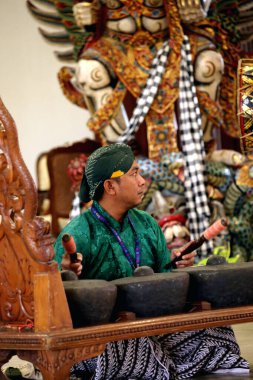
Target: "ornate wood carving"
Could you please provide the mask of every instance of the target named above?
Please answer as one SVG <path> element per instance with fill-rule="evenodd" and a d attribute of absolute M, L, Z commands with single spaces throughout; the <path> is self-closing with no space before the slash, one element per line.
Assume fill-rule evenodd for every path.
<path fill-rule="evenodd" d="M 15 123 L 1 101 L 0 106 L 0 212 L 1 221 L 0 228 L 0 280 L 1 284 L 0 303 L 0 316 L 2 321 L 22 321 L 28 318 L 33 318 L 34 311 L 33 290 L 33 274 L 38 271 L 45 270 L 49 260 L 53 258 L 52 240 L 49 234 L 49 225 L 42 219 L 35 218 L 37 205 L 36 189 L 32 179 L 23 161 L 18 145 L 18 141 Z"/>
<path fill-rule="evenodd" d="M 69 378 L 70 369 L 74 363 L 80 362 L 82 360 L 92 357 L 97 356 L 103 352 L 105 345 L 97 343 L 91 346 L 77 347 L 79 348 L 62 349 L 58 351 L 19 351 L 18 354 L 21 358 L 29 361 L 33 363 L 42 373 L 44 379 L 51 380 L 68 380 Z"/>
<path fill-rule="evenodd" d="M 58 271 L 56 263 L 52 261 L 54 254 L 49 223 L 42 218 L 36 217 L 37 205 L 37 193 L 34 182 L 23 161 L 19 147 L 16 127 L 14 121 L 2 102 L 0 100 L 0 281 L 1 285 L 0 296 L 0 320 L 4 322 L 23 322 L 28 318 L 33 320 L 36 306 L 34 300 L 34 275 L 40 273 L 48 273 Z M 67 312 L 68 325 L 72 326 Z M 62 303 L 68 306 L 65 298 Z M 59 288 L 63 285 L 59 281 Z"/>
<path fill-rule="evenodd" d="M 253 81 L 252 77 L 253 69 L 253 59 L 244 58 L 239 61 L 238 66 L 237 76 L 238 86 L 237 98 L 238 118 L 238 123 L 240 127 L 241 131 L 241 140 L 240 138 L 242 152 L 252 154 L 253 148 L 253 103 L 252 99 L 253 91 Z"/>

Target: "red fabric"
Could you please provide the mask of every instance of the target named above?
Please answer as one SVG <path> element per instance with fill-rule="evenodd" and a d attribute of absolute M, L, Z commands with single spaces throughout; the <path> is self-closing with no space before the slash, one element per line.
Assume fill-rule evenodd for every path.
<path fill-rule="evenodd" d="M 172 221 L 178 221 L 179 223 L 184 225 L 186 222 L 186 218 L 181 214 L 176 214 L 172 215 L 167 215 L 161 218 L 158 223 L 159 223 L 160 227 L 163 227 L 164 224 L 169 222 Z"/>

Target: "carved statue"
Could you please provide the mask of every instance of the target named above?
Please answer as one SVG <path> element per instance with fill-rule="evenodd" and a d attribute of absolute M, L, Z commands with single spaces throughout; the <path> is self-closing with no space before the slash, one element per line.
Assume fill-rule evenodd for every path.
<path fill-rule="evenodd" d="M 218 0 L 202 2 L 198 0 L 95 0 L 87 2 L 63 0 L 54 2 L 57 12 L 59 21 L 63 23 L 75 48 L 74 55 L 77 63 L 76 68 L 64 67 L 59 71 L 59 79 L 64 93 L 73 103 L 89 109 L 91 115 L 88 125 L 102 145 L 122 140 L 132 145 L 136 153 L 156 161 L 157 165 L 167 156 L 183 152 L 184 174 L 187 179 L 192 178 L 188 166 L 195 167 L 194 175 L 202 175 L 198 181 L 205 197 L 203 162 L 205 152 L 210 153 L 221 146 L 221 135 L 216 127 L 220 127 L 230 136 L 239 138 L 240 132 L 236 116 L 236 72 L 240 51 L 239 37 L 237 28 L 239 12 L 247 12 L 251 4 L 245 10 L 245 3 L 241 10 L 236 1 L 225 2 Z M 198 157 L 196 161 L 187 152 L 187 140 L 182 140 L 185 129 L 182 119 L 186 115 L 182 94 L 192 98 L 194 114 L 189 113 L 189 125 L 197 119 L 195 130 L 198 130 L 198 140 L 192 152 L 198 151 Z M 207 200 L 204 198 L 202 210 L 196 203 L 190 209 L 191 217 L 196 223 L 196 230 L 191 232 L 192 237 L 196 238 L 201 228 L 205 229 L 211 216 Z M 194 199 L 199 190 L 194 190 L 188 180 L 182 183 L 174 178 L 174 172 L 170 181 L 163 179 L 167 186 L 179 186 L 181 198 L 187 193 L 186 206 L 189 210 L 190 198 Z M 218 197 L 219 190 L 209 185 L 208 192 L 214 192 Z M 157 190 L 157 184 L 151 181 L 149 191 Z M 184 70 L 189 71 L 192 76 L 184 80 Z M 193 140 L 193 134 L 187 137 L 189 142 Z M 49 34 L 42 32 L 49 40 Z M 163 186 L 159 181 L 158 190 Z M 51 40 L 57 40 L 57 36 L 53 36 Z M 33 6 L 29 0 L 31 11 Z M 39 13 L 37 9 L 33 13 Z"/>
<path fill-rule="evenodd" d="M 103 34 L 97 39 L 95 37 L 92 43 L 85 44 L 80 54 L 75 75 L 77 85 L 84 97 L 85 102 L 92 116 L 88 124 L 104 143 L 116 142 L 129 123 L 128 116 L 130 112 L 128 94 L 135 99 L 139 97 L 148 79 L 148 73 L 153 60 L 163 42 L 167 41 L 171 48 L 166 69 L 156 96 L 145 118 L 146 131 L 139 132 L 140 136 L 137 140 L 141 147 L 140 152 L 152 158 L 158 159 L 162 152 L 178 150 L 175 120 L 175 102 L 178 98 L 179 88 L 180 52 L 183 36 L 190 23 L 197 25 L 203 21 L 207 13 L 211 1 L 204 2 L 204 8 L 200 2 L 167 0 L 143 1 L 127 1 L 109 0 L 101 2 L 96 0 L 91 3 L 81 2 L 74 5 L 73 10 L 77 25 L 85 28 L 93 26 L 101 19 L 98 12 L 103 12 L 105 22 Z M 195 58 L 195 78 L 200 92 L 205 99 L 207 95 L 213 108 L 218 99 L 219 87 L 224 69 L 223 56 L 217 51 L 211 35 L 207 38 L 207 33 L 190 36 Z M 202 116 L 202 125 L 204 132 L 204 138 L 207 143 L 213 140 L 212 130 L 214 124 L 205 112 Z M 185 29 L 181 24 L 185 22 Z"/>
<path fill-rule="evenodd" d="M 54 16 L 44 12 L 34 6 L 35 0 L 28 0 L 29 9 L 44 21 L 64 25 L 68 35 L 51 34 L 41 29 L 42 34 L 52 42 L 70 40 L 74 46 L 74 57 L 77 64 L 76 68 L 64 67 L 59 71 L 59 77 L 64 94 L 74 103 L 89 109 L 91 116 L 88 125 L 102 143 L 115 142 L 126 129 L 137 99 L 142 92 L 148 78 L 148 73 L 153 59 L 164 41 L 168 43 L 170 47 L 167 66 L 154 100 L 142 124 L 133 137 L 137 142 L 138 152 L 156 159 L 166 152 L 180 151 L 180 145 L 177 140 L 178 106 L 181 48 L 184 33 L 190 40 L 198 98 L 201 111 L 202 125 L 207 151 L 213 150 L 216 141 L 220 144 L 218 132 L 213 127 L 222 127 L 229 136 L 240 137 L 236 117 L 236 69 L 240 51 L 238 32 L 238 12 L 242 12 L 247 21 L 247 9 L 240 9 L 236 1 L 230 1 L 228 5 L 218 0 L 195 1 L 167 0 L 128 0 L 58 1 L 50 1 L 57 12 Z"/>

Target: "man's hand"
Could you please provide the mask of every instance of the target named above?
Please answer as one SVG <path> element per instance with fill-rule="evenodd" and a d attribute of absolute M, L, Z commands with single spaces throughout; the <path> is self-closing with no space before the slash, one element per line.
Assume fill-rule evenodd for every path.
<path fill-rule="evenodd" d="M 70 258 L 70 254 L 66 253 L 62 256 L 61 266 L 63 270 L 70 270 L 77 274 L 78 277 L 81 274 L 83 266 L 82 263 L 82 255 L 79 253 L 77 253 L 77 261 L 74 263 L 71 262 Z"/>
<path fill-rule="evenodd" d="M 194 264 L 195 257 L 196 255 L 196 251 L 193 251 L 193 252 L 183 255 L 182 259 L 176 262 L 176 264 L 177 268 L 181 268 L 191 266 Z M 171 256 L 171 260 L 172 260 L 176 257 L 178 257 L 181 255 L 181 251 L 180 248 L 178 249 L 172 250 Z M 183 246 L 182 249 L 184 249 L 192 242 L 189 242 L 189 243 Z"/>

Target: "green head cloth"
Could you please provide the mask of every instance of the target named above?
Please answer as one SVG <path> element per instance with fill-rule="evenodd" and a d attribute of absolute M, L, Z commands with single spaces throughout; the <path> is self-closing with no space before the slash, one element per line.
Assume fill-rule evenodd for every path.
<path fill-rule="evenodd" d="M 80 189 L 80 200 L 83 202 L 89 202 L 94 196 L 96 189 L 106 180 L 112 178 L 117 178 L 125 174 L 131 167 L 135 158 L 133 153 L 131 149 L 128 145 L 120 143 L 111 144 L 111 145 L 99 148 L 90 155 L 87 161 L 81 184 Z"/>

